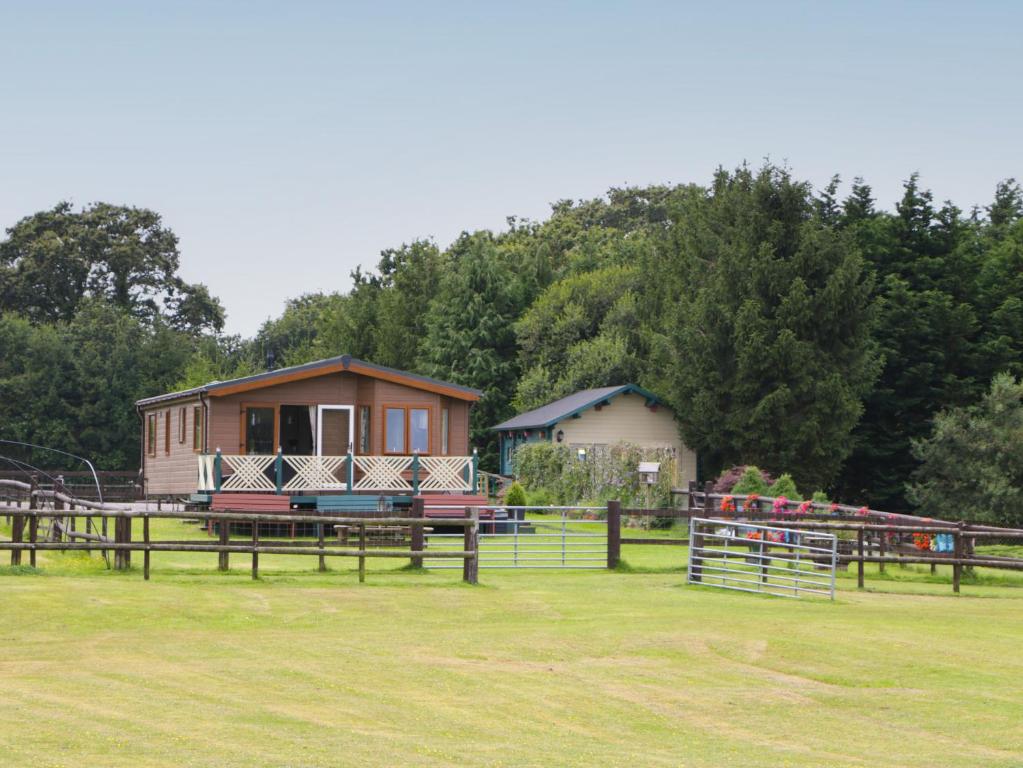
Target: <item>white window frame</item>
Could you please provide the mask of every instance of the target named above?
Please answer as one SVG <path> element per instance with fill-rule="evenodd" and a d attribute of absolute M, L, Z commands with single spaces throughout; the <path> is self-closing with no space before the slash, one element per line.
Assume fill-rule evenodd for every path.
<path fill-rule="evenodd" d="M 355 407 L 352 405 L 317 405 L 317 412 L 316 456 L 323 456 L 322 449 L 323 415 L 325 411 L 336 410 L 344 410 L 348 412 L 349 420 L 348 451 L 351 452 L 354 446 L 355 424 Z"/>

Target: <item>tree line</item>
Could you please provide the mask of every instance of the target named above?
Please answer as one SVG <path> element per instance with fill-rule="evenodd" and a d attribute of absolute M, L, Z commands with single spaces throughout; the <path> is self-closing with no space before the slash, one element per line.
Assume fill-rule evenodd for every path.
<path fill-rule="evenodd" d="M 614 188 L 598 200 L 556 202 L 544 221 L 509 218 L 503 230 L 463 232 L 447 249 L 423 239 L 384 251 L 373 268 L 355 269 L 350 290 L 300 295 L 249 340 L 223 335 L 223 308 L 204 286 L 187 286 L 177 276 L 177 242 L 154 212 L 101 205 L 75 212 L 65 204 L 15 223 L 0 246 L 0 429 L 4 435 L 67 446 L 113 468 L 137 465 L 138 429 L 131 403 L 139 397 L 214 380 L 345 353 L 377 363 L 474 386 L 486 392 L 473 414 L 472 436 L 487 466 L 496 466 L 496 444 L 488 426 L 581 388 L 635 382 L 665 398 L 677 412 L 683 439 L 701 455 L 701 472 L 708 478 L 733 465 L 754 464 L 850 502 L 902 510 L 936 415 L 980 403 L 997 373 L 1020 374 L 1023 338 L 1023 195 L 1013 179 L 999 183 L 990 202 L 965 210 L 940 202 L 912 174 L 891 211 L 881 207 L 862 178 L 844 187 L 837 176 L 820 191 L 780 166 L 719 170 L 708 184 Z"/>

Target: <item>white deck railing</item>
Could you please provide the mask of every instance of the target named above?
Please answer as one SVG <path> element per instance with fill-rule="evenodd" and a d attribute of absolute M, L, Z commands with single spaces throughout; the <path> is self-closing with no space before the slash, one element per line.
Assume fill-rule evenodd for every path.
<path fill-rule="evenodd" d="M 237 455 L 219 453 L 198 455 L 198 490 L 202 492 L 223 491 L 258 491 L 270 493 L 301 493 L 351 491 L 411 494 L 423 491 L 444 492 L 474 492 L 477 482 L 477 458 L 475 454 L 468 456 L 362 456 L 350 454 L 339 456 Z"/>

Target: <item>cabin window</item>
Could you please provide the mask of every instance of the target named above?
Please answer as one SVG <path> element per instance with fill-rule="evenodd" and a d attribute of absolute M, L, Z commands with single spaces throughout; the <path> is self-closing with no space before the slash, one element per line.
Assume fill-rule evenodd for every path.
<path fill-rule="evenodd" d="M 182 406 L 179 410 L 178 439 L 179 444 L 185 444 L 187 437 L 187 408 Z"/>
<path fill-rule="evenodd" d="M 441 451 L 442 455 L 449 455 L 449 409 L 444 407 L 441 411 Z"/>
<path fill-rule="evenodd" d="M 411 450 L 415 453 L 425 454 L 429 453 L 430 444 L 429 435 L 429 409 L 412 408 L 409 412 L 409 431 Z"/>
<path fill-rule="evenodd" d="M 156 457 L 157 447 L 157 415 L 155 413 L 147 415 L 147 452 L 149 456 Z"/>
<path fill-rule="evenodd" d="M 171 451 L 171 410 L 169 409 L 165 411 L 165 454 L 169 455 Z"/>
<path fill-rule="evenodd" d="M 431 442 L 430 435 L 430 408 L 405 406 L 384 406 L 384 453 L 389 454 L 403 454 L 412 453 L 429 454 Z"/>
<path fill-rule="evenodd" d="M 370 454 L 370 431 L 371 419 L 370 406 L 363 405 L 359 407 L 359 426 L 358 449 L 360 454 Z"/>
<path fill-rule="evenodd" d="M 276 407 L 256 407 L 250 406 L 246 408 L 245 423 L 245 440 L 244 445 L 246 454 L 268 455 L 275 453 L 275 433 Z"/>
<path fill-rule="evenodd" d="M 203 435 L 202 412 L 201 406 L 193 407 L 192 451 L 201 451 L 203 444 Z"/>
<path fill-rule="evenodd" d="M 406 412 L 404 408 L 385 408 L 385 453 L 405 454 L 405 424 Z"/>

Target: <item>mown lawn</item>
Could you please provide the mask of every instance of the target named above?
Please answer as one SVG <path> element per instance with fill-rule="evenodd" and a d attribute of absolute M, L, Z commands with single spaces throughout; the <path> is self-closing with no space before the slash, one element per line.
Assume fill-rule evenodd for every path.
<path fill-rule="evenodd" d="M 230 574 L 215 573 L 215 555 L 154 554 L 153 581 L 143 583 L 140 572 L 108 573 L 97 556 L 46 555 L 38 572 L 0 570 L 0 765 L 23 766 L 614 766 L 1020 766 L 1023 760 L 1023 581 L 1014 575 L 981 574 L 953 597 L 946 574 L 890 567 L 884 580 L 871 571 L 865 593 L 845 576 L 836 602 L 783 600 L 685 586 L 681 547 L 625 547 L 623 572 L 483 571 L 479 587 L 463 586 L 456 571 L 410 573 L 398 562 L 371 561 L 368 584 L 358 585 L 351 562 L 331 561 L 331 572 L 318 575 L 312 558 L 262 556 L 262 581 L 249 580 L 246 558 L 234 557 Z"/>

